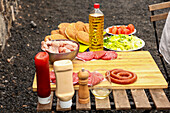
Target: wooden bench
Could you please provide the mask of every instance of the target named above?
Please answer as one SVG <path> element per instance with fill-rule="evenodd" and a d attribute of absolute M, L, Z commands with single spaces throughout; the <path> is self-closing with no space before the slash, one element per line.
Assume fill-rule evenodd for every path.
<path fill-rule="evenodd" d="M 77 98 L 73 99 L 73 104 L 72 108 L 64 109 L 60 108 L 59 103 L 59 99 L 56 100 L 58 101 L 53 103 L 53 99 L 54 93 L 53 91 L 52 94 L 51 103 L 50 103 L 46 105 L 42 105 L 38 103 L 37 104 L 37 111 L 55 111 L 53 110 L 59 111 L 78 110 L 109 110 L 114 109 L 119 110 L 138 109 L 149 110 L 153 109 L 164 110 L 170 110 L 170 103 L 168 99 L 163 90 L 164 89 L 149 89 L 149 92 L 151 96 L 153 101 L 149 101 L 144 89 L 132 89 L 128 92 L 130 92 L 133 99 L 133 101 L 128 101 L 130 100 L 128 97 L 126 90 L 119 89 L 115 89 L 110 95 L 111 96 L 101 100 L 99 99 L 93 99 L 96 102 L 92 102 L 92 99 L 91 99 L 91 102 L 87 104 L 80 104 L 78 101 L 78 91 L 75 92 L 75 96 L 73 96 Z M 91 93 L 91 98 L 92 98 L 95 98 L 94 97 Z M 92 107 L 95 106 L 95 108 Z M 51 107 L 54 106 L 56 107 Z M 57 104 L 54 104 L 55 103 Z"/>

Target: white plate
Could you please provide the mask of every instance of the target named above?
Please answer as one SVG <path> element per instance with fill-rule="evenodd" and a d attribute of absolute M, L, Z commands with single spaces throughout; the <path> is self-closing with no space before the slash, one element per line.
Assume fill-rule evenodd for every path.
<path fill-rule="evenodd" d="M 107 28 L 106 31 L 107 33 L 111 35 L 115 35 L 116 34 L 109 33 L 109 28 L 113 27 L 111 26 Z M 131 35 L 136 33 L 136 29 L 133 30 L 135 31 L 127 35 Z M 118 27 L 123 25 L 114 25 L 112 26 L 117 26 Z M 125 26 L 127 26 L 126 24 Z M 118 35 L 117 33 L 116 35 Z"/>
<path fill-rule="evenodd" d="M 137 37 L 137 38 L 141 40 L 142 44 L 142 46 L 135 49 L 125 50 L 114 50 L 115 51 L 120 52 L 122 52 L 125 51 L 123 52 L 128 51 L 126 52 L 130 51 L 134 51 L 142 49 L 145 45 L 145 42 L 141 39 Z M 104 46 L 104 48 L 108 50 L 112 50 L 113 51 L 113 50 L 114 49 L 110 49 Z"/>

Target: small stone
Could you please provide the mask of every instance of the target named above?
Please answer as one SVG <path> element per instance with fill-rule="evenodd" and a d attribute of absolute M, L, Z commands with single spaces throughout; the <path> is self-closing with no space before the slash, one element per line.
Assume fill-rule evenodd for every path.
<path fill-rule="evenodd" d="M 23 107 L 27 108 L 27 105 L 23 105 Z"/>
<path fill-rule="evenodd" d="M 14 81 L 12 82 L 16 84 L 16 81 L 15 80 L 11 80 Z"/>
<path fill-rule="evenodd" d="M 9 81 L 7 80 L 3 81 L 6 83 Z"/>
<path fill-rule="evenodd" d="M 46 18 L 43 20 L 47 21 L 49 19 Z"/>
<path fill-rule="evenodd" d="M 19 5 L 19 9 L 23 8 L 21 7 L 23 6 Z"/>
<path fill-rule="evenodd" d="M 31 45 L 27 44 L 28 47 Z"/>
<path fill-rule="evenodd" d="M 36 28 L 37 26 L 35 22 L 34 21 L 30 21 L 32 22 L 30 23 L 33 28 Z"/>
<path fill-rule="evenodd" d="M 3 105 L 1 105 L 1 108 L 3 108 Z"/>
<path fill-rule="evenodd" d="M 9 43 L 8 45 L 7 43 L 7 47 L 10 47 Z"/>
<path fill-rule="evenodd" d="M 35 32 L 38 34 L 41 32 L 37 31 Z"/>
<path fill-rule="evenodd" d="M 30 17 L 30 14 L 28 14 L 28 17 Z"/>
<path fill-rule="evenodd" d="M 2 76 L 2 78 L 5 78 L 5 76 Z"/>
<path fill-rule="evenodd" d="M 26 88 L 29 90 L 30 90 L 33 88 L 31 87 Z"/>

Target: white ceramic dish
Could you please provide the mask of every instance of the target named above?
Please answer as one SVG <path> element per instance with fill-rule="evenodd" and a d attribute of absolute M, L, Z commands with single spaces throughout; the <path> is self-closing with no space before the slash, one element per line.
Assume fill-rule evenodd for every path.
<path fill-rule="evenodd" d="M 142 46 L 134 49 L 124 50 L 115 50 L 113 51 L 123 52 L 128 51 L 126 52 L 130 51 L 134 51 L 142 49 L 145 45 L 145 42 L 141 39 L 137 37 L 137 38 L 141 40 L 142 44 Z M 113 50 L 114 49 L 110 49 L 104 46 L 105 49 L 109 50 Z"/>
<path fill-rule="evenodd" d="M 106 32 L 111 35 L 115 35 L 116 34 L 109 33 L 109 28 L 113 27 L 111 26 L 107 28 L 106 27 Z M 136 29 L 133 30 L 135 31 L 127 35 L 131 35 L 136 33 Z M 117 26 L 118 27 L 123 25 L 114 25 L 112 26 Z M 125 26 L 127 26 L 126 24 Z M 116 35 L 118 35 L 117 33 Z"/>

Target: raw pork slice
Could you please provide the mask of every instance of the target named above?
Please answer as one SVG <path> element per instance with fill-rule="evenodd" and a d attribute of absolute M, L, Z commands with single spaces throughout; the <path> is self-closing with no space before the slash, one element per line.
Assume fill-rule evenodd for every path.
<path fill-rule="evenodd" d="M 97 72 L 93 72 L 91 73 L 90 74 L 88 80 L 88 85 L 95 85 L 99 83 L 103 80 L 104 80 L 104 78 L 102 74 Z M 92 78 L 93 77 L 95 78 Z M 93 79 L 93 80 L 92 81 L 92 79 Z"/>
<path fill-rule="evenodd" d="M 104 60 L 110 60 L 118 58 L 117 57 L 117 53 L 113 51 L 106 51 L 106 54 L 101 58 Z"/>
<path fill-rule="evenodd" d="M 94 53 L 92 52 L 84 52 L 82 53 L 78 53 L 77 57 L 82 59 L 86 61 L 92 60 L 94 56 Z"/>
<path fill-rule="evenodd" d="M 99 59 L 103 57 L 106 53 L 106 51 L 95 51 L 93 52 L 94 54 L 94 59 Z"/>
<path fill-rule="evenodd" d="M 78 77 L 78 73 L 73 72 L 73 76 L 72 74 L 73 80 L 73 85 L 78 83 L 78 79 L 79 79 Z"/>
<path fill-rule="evenodd" d="M 51 83 L 56 83 L 56 80 L 54 70 L 50 71 L 50 80 L 53 82 Z"/>

